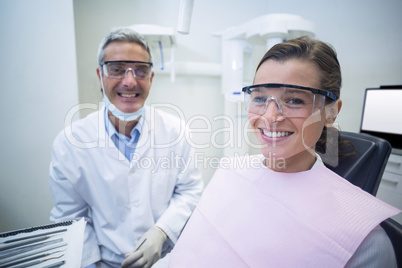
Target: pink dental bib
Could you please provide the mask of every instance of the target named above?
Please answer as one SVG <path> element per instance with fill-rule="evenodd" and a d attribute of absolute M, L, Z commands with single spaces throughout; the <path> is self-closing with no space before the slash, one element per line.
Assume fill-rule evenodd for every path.
<path fill-rule="evenodd" d="M 171 254 L 169 267 L 203 267 L 324 267 L 344 267 L 347 262 L 363 240 L 372 229 L 385 219 L 401 211 L 375 198 L 369 194 L 354 186 L 325 167 L 316 167 L 308 171 L 297 173 L 278 173 L 265 168 L 253 169 L 221 169 L 217 171 L 208 186 Z"/>

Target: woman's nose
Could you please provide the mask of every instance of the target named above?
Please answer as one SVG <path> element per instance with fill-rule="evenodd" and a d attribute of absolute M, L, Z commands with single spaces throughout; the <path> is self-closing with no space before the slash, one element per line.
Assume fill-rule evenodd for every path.
<path fill-rule="evenodd" d="M 276 99 L 272 99 L 268 101 L 264 114 L 262 116 L 271 123 L 276 122 L 282 121 L 285 119 L 285 115 L 284 117 L 283 112 L 279 104 Z"/>

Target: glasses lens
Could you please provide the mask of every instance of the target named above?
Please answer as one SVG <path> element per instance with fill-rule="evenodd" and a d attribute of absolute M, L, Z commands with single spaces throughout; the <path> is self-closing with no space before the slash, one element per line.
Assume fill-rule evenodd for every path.
<path fill-rule="evenodd" d="M 253 88 L 250 94 L 245 94 L 245 95 L 247 99 L 245 102 L 247 108 L 248 106 L 248 111 L 252 113 L 261 115 L 265 113 L 266 106 L 267 102 L 267 98 L 268 96 L 262 92 L 263 88 Z"/>
<path fill-rule="evenodd" d="M 147 63 L 139 63 L 119 62 L 109 62 L 103 65 L 104 67 L 105 75 L 110 78 L 120 79 L 124 78 L 127 72 L 128 71 L 132 71 L 135 78 L 138 79 L 145 79 L 150 77 L 151 71 L 151 65 Z"/>
<path fill-rule="evenodd" d="M 249 112 L 260 115 L 264 114 L 268 106 L 273 102 L 279 113 L 287 117 L 309 117 L 313 112 L 322 107 L 326 96 L 316 95 L 309 91 L 282 87 L 278 88 L 252 87 L 245 95 L 245 105 Z"/>

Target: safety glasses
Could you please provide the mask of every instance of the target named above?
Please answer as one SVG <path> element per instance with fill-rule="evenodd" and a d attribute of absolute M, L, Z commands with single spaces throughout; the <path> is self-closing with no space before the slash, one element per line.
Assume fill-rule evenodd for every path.
<path fill-rule="evenodd" d="M 126 76 L 128 71 L 131 71 L 136 79 L 146 79 L 150 77 L 152 72 L 152 68 L 153 64 L 151 62 L 133 61 L 106 61 L 101 63 L 101 67 L 106 77 L 114 79 L 122 79 Z"/>
<path fill-rule="evenodd" d="M 316 111 L 323 108 L 325 105 L 325 99 L 328 98 L 332 100 L 336 100 L 336 97 L 331 92 L 319 89 L 294 85 L 269 83 L 271 84 L 260 84 L 247 86 L 242 89 L 244 93 L 245 107 L 248 112 L 259 115 L 265 114 L 267 108 L 271 101 L 275 103 L 279 113 L 286 117 L 309 117 Z"/>

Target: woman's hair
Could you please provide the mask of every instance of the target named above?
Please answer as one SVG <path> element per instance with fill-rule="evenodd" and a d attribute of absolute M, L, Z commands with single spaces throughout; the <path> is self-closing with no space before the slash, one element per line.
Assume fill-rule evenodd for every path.
<path fill-rule="evenodd" d="M 340 97 L 340 91 L 342 83 L 341 69 L 336 52 L 331 46 L 321 41 L 315 40 L 308 37 L 299 37 L 301 38 L 292 39 L 274 46 L 263 56 L 257 67 L 257 71 L 264 62 L 268 60 L 272 60 L 280 62 L 285 62 L 289 60 L 299 60 L 309 62 L 315 65 L 319 71 L 319 77 L 320 89 L 328 91 L 335 95 L 338 100 Z M 339 152 L 340 157 L 345 151 L 343 148 L 345 144 L 340 145 L 339 140 L 340 135 L 337 129 L 333 127 L 324 127 L 322 134 L 316 145 L 316 152 L 320 154 L 326 154 L 326 150 L 330 150 L 334 152 Z M 326 97 L 326 104 L 335 102 L 336 101 Z M 325 162 L 325 157 L 323 157 L 323 161 Z M 351 146 L 350 142 L 347 146 Z"/>
<path fill-rule="evenodd" d="M 145 49 L 148 52 L 149 56 L 149 61 L 152 62 L 152 57 L 150 48 L 145 38 L 141 35 L 132 29 L 130 28 L 119 28 L 108 34 L 101 42 L 99 46 L 98 53 L 98 63 L 99 67 L 104 58 L 104 50 L 110 43 L 115 42 L 128 42 L 135 43 L 139 45 Z"/>
<path fill-rule="evenodd" d="M 314 40 L 308 37 L 299 37 L 301 38 L 292 39 L 274 46 L 264 55 L 257 67 L 257 71 L 264 62 L 271 59 L 280 62 L 284 62 L 288 60 L 295 59 L 309 62 L 314 64 L 318 68 L 319 72 L 320 85 L 321 89 L 332 92 L 339 100 L 340 94 L 340 90 L 342 82 L 341 71 L 340 65 L 335 50 L 322 41 Z"/>

